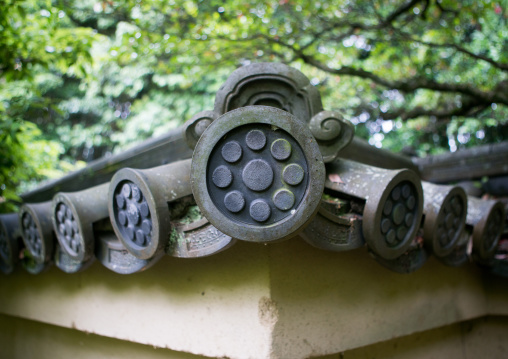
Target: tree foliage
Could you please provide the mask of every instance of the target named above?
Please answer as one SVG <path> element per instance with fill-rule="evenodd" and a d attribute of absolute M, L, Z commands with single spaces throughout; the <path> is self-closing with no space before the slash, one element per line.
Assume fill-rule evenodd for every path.
<path fill-rule="evenodd" d="M 419 156 L 504 140 L 508 132 L 508 10 L 506 1 L 398 0 L 336 0 L 319 2 L 237 0 L 215 1 L 161 0 L 128 0 L 124 1 L 70 0 L 8 0 L 0 10 L 0 120 L 2 161 L 0 174 L 1 196 L 11 198 L 25 188 L 28 180 L 39 180 L 58 175 L 83 161 L 90 161 L 177 126 L 199 111 L 212 108 L 214 94 L 234 68 L 253 62 L 283 62 L 300 69 L 321 92 L 326 109 L 340 111 L 356 125 L 356 133 L 374 144 L 398 151 L 409 145 Z"/>
<path fill-rule="evenodd" d="M 17 194 L 31 182 L 60 175 L 74 167 L 58 157 L 65 151 L 61 143 L 51 140 L 51 136 L 42 133 L 37 125 L 38 120 L 31 115 L 35 113 L 42 117 L 50 117 L 55 108 L 55 99 L 46 93 L 46 81 L 52 76 L 58 77 L 61 83 L 63 77 L 83 78 L 85 72 L 83 66 L 91 60 L 89 51 L 94 34 L 91 28 L 77 28 L 65 18 L 64 13 L 49 2 L 25 1 L 10 0 L 3 3 L 0 12 L 0 97 L 0 205 L 4 210 L 12 208 L 12 204 L 6 200 L 17 201 Z"/>

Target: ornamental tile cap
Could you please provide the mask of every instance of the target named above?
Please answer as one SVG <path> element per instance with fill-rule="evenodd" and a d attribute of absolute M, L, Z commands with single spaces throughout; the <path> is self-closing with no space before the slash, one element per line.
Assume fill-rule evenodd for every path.
<path fill-rule="evenodd" d="M 194 148 L 199 138 L 207 127 L 220 116 L 230 111 L 244 107 L 253 106 L 264 106 L 273 107 L 287 112 L 295 116 L 297 120 L 309 126 L 312 134 L 316 139 L 325 162 L 329 162 L 336 158 L 339 152 L 351 142 L 354 134 L 354 128 L 352 124 L 344 119 L 341 114 L 335 111 L 323 111 L 321 97 L 318 91 L 304 74 L 297 70 L 286 65 L 278 63 L 257 63 L 241 67 L 232 73 L 217 93 L 213 111 L 204 111 L 197 114 L 186 123 L 183 130 L 186 141 L 190 148 Z"/>
<path fill-rule="evenodd" d="M 276 241 L 294 236 L 307 225 L 316 213 L 323 190 L 325 174 L 324 166 L 319 148 L 308 127 L 288 112 L 271 107 L 261 106 L 247 106 L 228 112 L 213 122 L 200 139 L 194 151 L 191 170 L 191 186 L 196 201 L 202 212 L 215 227 L 224 233 L 237 239 L 258 242 Z"/>

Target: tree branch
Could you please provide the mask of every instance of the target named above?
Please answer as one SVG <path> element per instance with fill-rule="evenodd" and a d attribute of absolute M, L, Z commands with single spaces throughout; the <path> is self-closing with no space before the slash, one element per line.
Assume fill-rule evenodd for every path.
<path fill-rule="evenodd" d="M 464 103 L 463 103 L 461 107 L 439 108 L 431 109 L 426 109 L 420 106 L 417 106 L 411 109 L 401 109 L 380 114 L 379 117 L 385 120 L 395 119 L 400 117 L 403 121 L 405 121 L 423 116 L 434 117 L 438 120 L 448 120 L 455 116 L 466 116 L 475 117 L 489 107 L 490 104 L 486 104 L 472 99 Z"/>
<path fill-rule="evenodd" d="M 383 78 L 371 72 L 347 66 L 343 66 L 337 69 L 332 68 L 314 58 L 313 56 L 307 55 L 293 48 L 298 57 L 306 63 L 315 67 L 325 72 L 335 75 L 343 75 L 354 76 L 371 80 L 375 83 L 391 89 L 396 89 L 405 92 L 414 92 L 419 89 L 427 89 L 442 92 L 455 93 L 459 93 L 476 98 L 486 103 L 496 102 L 508 105 L 508 94 L 496 91 L 483 91 L 473 86 L 462 84 L 442 83 L 420 77 L 416 77 L 399 80 L 391 80 Z"/>
<path fill-rule="evenodd" d="M 479 102 L 474 99 L 470 99 L 459 107 L 457 106 L 449 106 L 445 105 L 430 109 L 423 108 L 422 106 L 416 106 L 412 108 L 400 108 L 383 113 L 373 109 L 369 103 L 363 102 L 355 108 L 357 114 L 364 112 L 370 113 L 373 117 L 385 120 L 394 120 L 399 118 L 404 121 L 424 116 L 428 117 L 432 117 L 438 120 L 449 120 L 454 116 L 458 116 L 477 117 L 482 112 L 491 107 L 489 104 Z"/>
<path fill-rule="evenodd" d="M 420 14 L 421 18 L 425 20 L 426 20 L 427 16 L 427 10 L 429 9 L 430 5 L 430 0 L 425 0 L 424 8 L 422 10 Z"/>
<path fill-rule="evenodd" d="M 384 22 L 386 24 L 391 23 L 400 16 L 406 12 L 410 11 L 415 5 L 422 1 L 423 0 L 412 0 L 403 5 L 398 8 L 387 17 Z"/>
<path fill-rule="evenodd" d="M 442 44 L 425 41 L 417 39 L 399 29 L 393 28 L 397 33 L 402 36 L 404 40 L 415 42 L 427 46 L 437 48 L 452 48 L 462 53 L 474 58 L 478 60 L 484 61 L 499 69 L 504 71 L 508 71 L 508 64 L 504 63 L 498 62 L 486 56 L 476 54 L 454 43 L 450 44 L 445 44 L 447 43 Z"/>
<path fill-rule="evenodd" d="M 322 30 L 314 34 L 312 42 L 329 32 L 343 28 L 350 28 L 351 31 L 358 30 L 365 30 L 369 31 L 376 30 L 380 30 L 389 26 L 396 20 L 405 13 L 409 11 L 417 4 L 423 1 L 428 3 L 428 0 L 412 0 L 396 9 L 385 18 L 380 20 L 377 24 L 372 25 L 368 25 L 363 23 L 346 20 L 328 23 Z M 303 49 L 308 47 L 308 45 L 305 45 L 301 48 Z"/>
<path fill-rule="evenodd" d="M 441 4 L 439 0 L 436 0 L 435 3 L 438 8 L 439 8 L 442 13 L 444 13 L 448 12 L 454 14 L 456 16 L 457 16 L 459 12 L 456 10 L 452 10 L 444 8 Z"/>
<path fill-rule="evenodd" d="M 258 34 L 253 37 L 242 39 L 236 41 L 249 41 L 259 37 L 269 42 L 275 43 L 287 48 L 294 53 L 296 59 L 300 59 L 304 62 L 327 73 L 334 75 L 340 75 L 353 76 L 371 80 L 375 83 L 390 89 L 395 89 L 403 92 L 410 93 L 414 92 L 419 89 L 425 89 L 448 93 L 457 93 L 469 96 L 489 105 L 494 102 L 500 103 L 508 106 L 508 92 L 504 91 L 508 86 L 507 81 L 502 81 L 495 85 L 493 91 L 483 91 L 472 85 L 463 84 L 443 83 L 417 76 L 398 80 L 392 80 L 381 77 L 372 72 L 347 66 L 343 66 L 339 68 L 332 68 L 317 59 L 313 56 L 306 54 L 301 50 L 284 42 L 279 38 L 273 38 L 265 34 Z"/>

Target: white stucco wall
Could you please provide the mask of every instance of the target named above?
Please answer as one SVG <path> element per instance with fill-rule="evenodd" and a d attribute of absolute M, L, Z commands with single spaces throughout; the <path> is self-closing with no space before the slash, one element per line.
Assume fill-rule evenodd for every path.
<path fill-rule="evenodd" d="M 388 271 L 371 259 L 365 249 L 342 253 L 332 253 L 313 248 L 298 238 L 279 243 L 266 245 L 242 242 L 225 251 L 206 258 L 186 259 L 164 258 L 147 272 L 124 276 L 113 273 L 96 263 L 81 274 L 65 274 L 54 268 L 36 277 L 19 270 L 13 274 L 0 277 L 0 320 L 15 322 L 18 316 L 23 323 L 39 322 L 49 328 L 69 328 L 81 333 L 93 333 L 112 341 L 137 343 L 165 349 L 169 358 L 187 358 L 188 353 L 208 357 L 271 359 L 295 359 L 330 355 L 391 340 L 492 314 L 508 315 L 508 292 L 504 281 L 486 276 L 473 264 L 458 268 L 449 268 L 432 259 L 420 270 L 410 275 L 401 275 Z M 18 328 L 16 338 L 28 337 L 30 324 Z M 0 338 L 8 338 L 6 325 L 1 325 Z"/>

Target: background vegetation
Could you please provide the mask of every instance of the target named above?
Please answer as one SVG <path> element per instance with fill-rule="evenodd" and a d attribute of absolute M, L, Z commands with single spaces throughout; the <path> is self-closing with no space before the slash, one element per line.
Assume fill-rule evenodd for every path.
<path fill-rule="evenodd" d="M 254 62 L 283 62 L 301 70 L 322 93 L 325 109 L 342 111 L 356 126 L 357 135 L 368 138 L 372 145 L 398 151 L 410 145 L 413 154 L 423 156 L 506 139 L 508 132 L 508 1 L 474 0 L 345 0 L 301 2 L 292 0 L 265 1 L 247 0 L 206 1 L 154 0 L 99 1 L 95 0 L 3 0 L 0 11 L 0 205 L 4 211 L 10 206 L 6 200 L 16 200 L 18 194 L 44 179 L 57 177 L 92 160 L 118 151 L 177 126 L 199 111 L 212 108 L 215 93 L 234 68 Z"/>

